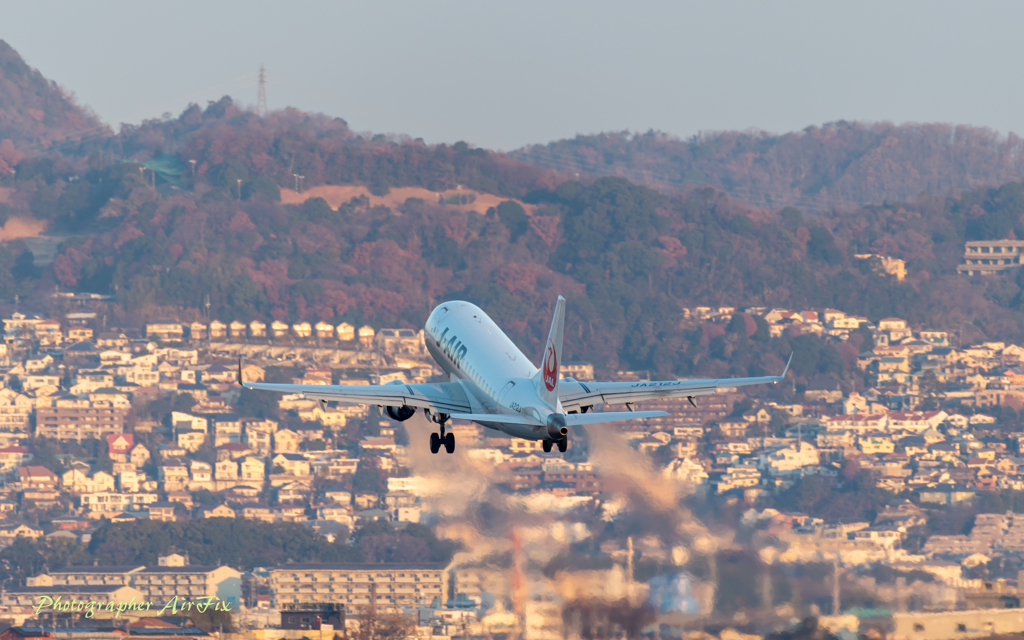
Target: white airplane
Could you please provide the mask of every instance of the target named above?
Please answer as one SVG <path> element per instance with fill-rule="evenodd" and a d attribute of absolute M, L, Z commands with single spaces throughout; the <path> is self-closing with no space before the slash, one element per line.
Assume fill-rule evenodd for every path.
<path fill-rule="evenodd" d="M 516 437 L 541 441 L 545 453 L 555 446 L 562 452 L 566 451 L 570 428 L 589 424 L 666 416 L 664 411 L 633 411 L 633 404 L 649 399 L 685 397 L 695 406 L 693 397 L 715 393 L 719 389 L 780 382 L 784 379 L 790 363 L 780 376 L 737 378 L 628 382 L 583 382 L 560 376 L 565 300 L 559 295 L 539 370 L 477 305 L 462 301 L 445 302 L 434 309 L 425 323 L 426 348 L 448 376 L 449 382 L 408 384 L 396 380 L 382 385 L 356 386 L 279 384 L 243 382 L 239 360 L 238 382 L 247 389 L 301 394 L 324 405 L 330 401 L 376 405 L 395 421 L 406 421 L 422 408 L 428 420 L 438 425 L 438 431 L 430 435 L 430 450 L 436 454 L 443 445 L 448 454 L 455 452 L 455 435 L 444 427 L 449 419 L 469 420 Z M 594 406 L 623 403 L 629 411 L 588 413 Z"/>

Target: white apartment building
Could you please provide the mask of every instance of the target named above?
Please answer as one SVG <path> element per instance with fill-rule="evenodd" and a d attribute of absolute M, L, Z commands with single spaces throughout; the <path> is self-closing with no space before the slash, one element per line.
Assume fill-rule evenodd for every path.
<path fill-rule="evenodd" d="M 760 455 L 759 465 L 771 475 L 788 475 L 805 467 L 818 465 L 820 461 L 818 449 L 807 442 L 800 442 L 799 444 L 779 449 L 769 453 Z"/>
<path fill-rule="evenodd" d="M 739 466 L 735 467 L 728 467 L 726 473 L 718 480 L 717 490 L 720 494 L 734 489 L 756 487 L 761 483 L 761 473 L 757 468 L 750 466 Z"/>
<path fill-rule="evenodd" d="M 271 569 L 272 607 L 298 603 L 331 601 L 344 605 L 349 612 L 358 613 L 374 607 L 379 611 L 403 607 L 429 607 L 437 599 L 444 601 L 447 597 L 447 568 L 439 563 L 405 564 L 363 564 L 299 563 Z"/>
<path fill-rule="evenodd" d="M 28 580 L 30 586 L 131 586 L 133 575 L 144 569 L 144 565 L 127 565 L 125 566 L 72 566 L 53 571 L 46 575 L 37 576 Z"/>
<path fill-rule="evenodd" d="M 187 565 L 183 566 L 165 566 L 147 567 L 133 575 L 133 586 L 144 594 L 145 599 L 154 602 L 166 602 L 175 596 L 189 600 L 204 596 L 215 596 L 230 603 L 238 604 L 241 593 L 241 574 L 238 570 L 225 566 L 214 566 Z"/>
<path fill-rule="evenodd" d="M 97 492 L 98 493 L 85 494 L 81 495 L 81 504 L 84 509 L 95 512 L 120 512 L 138 510 L 141 506 L 159 501 L 158 495 L 153 493 L 131 493 Z"/>

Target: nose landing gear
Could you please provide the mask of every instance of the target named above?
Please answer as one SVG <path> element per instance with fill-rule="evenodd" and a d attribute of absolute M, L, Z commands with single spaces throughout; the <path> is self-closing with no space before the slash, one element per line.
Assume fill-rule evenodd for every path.
<path fill-rule="evenodd" d="M 448 454 L 454 453 L 455 449 L 455 440 L 454 433 L 445 431 L 445 423 L 449 420 L 449 415 L 444 413 L 432 414 L 425 408 L 425 412 L 429 420 L 439 425 L 439 432 L 430 433 L 430 450 L 432 454 L 437 454 L 442 445 Z"/>

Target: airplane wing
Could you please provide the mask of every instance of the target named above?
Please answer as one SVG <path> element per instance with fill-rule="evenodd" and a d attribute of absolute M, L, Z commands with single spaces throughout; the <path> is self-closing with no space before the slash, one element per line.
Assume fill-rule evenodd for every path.
<path fill-rule="evenodd" d="M 382 385 L 307 385 L 243 382 L 239 368 L 238 383 L 246 389 L 278 392 L 288 394 L 302 394 L 308 399 L 383 406 L 407 406 L 419 408 L 427 408 L 438 413 L 470 413 L 472 408 L 463 388 L 458 383 L 440 383 L 406 384 L 397 381 Z"/>
<path fill-rule="evenodd" d="M 566 411 L 574 411 L 597 404 L 611 404 L 620 403 L 629 404 L 646 400 L 666 398 L 691 398 L 702 395 L 709 395 L 723 389 L 780 382 L 784 380 L 789 367 L 789 361 L 781 376 L 771 376 L 736 378 L 628 382 L 582 382 L 565 379 L 559 383 L 559 398 Z"/>

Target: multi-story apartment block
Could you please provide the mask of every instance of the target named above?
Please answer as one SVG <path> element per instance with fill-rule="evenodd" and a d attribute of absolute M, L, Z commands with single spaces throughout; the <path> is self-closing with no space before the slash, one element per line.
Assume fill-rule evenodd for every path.
<path fill-rule="evenodd" d="M 67 567 L 53 572 L 28 579 L 28 587 L 52 587 L 60 590 L 68 588 L 91 589 L 130 587 L 135 593 L 137 601 L 148 601 L 155 604 L 166 603 L 176 596 L 181 599 L 193 600 L 200 597 L 218 597 L 232 605 L 238 605 L 241 593 L 241 573 L 233 568 L 224 566 L 189 566 L 181 556 L 173 555 L 161 559 L 162 565 L 154 567 L 132 565 L 126 566 L 95 566 Z"/>
<path fill-rule="evenodd" d="M 64 585 L 87 586 L 131 586 L 133 575 L 145 569 L 144 565 L 129 565 L 125 566 L 70 566 L 30 580 L 34 580 L 34 584 L 29 586 L 60 586 Z M 50 584 L 42 584 L 46 581 Z"/>
<path fill-rule="evenodd" d="M 375 608 L 379 611 L 400 607 L 428 607 L 437 600 L 444 601 L 447 597 L 447 568 L 439 563 L 405 564 L 362 564 L 296 563 L 271 570 L 271 582 L 272 606 L 277 607 L 297 603 L 330 601 L 344 605 L 347 611 L 357 613 Z"/>
<path fill-rule="evenodd" d="M 116 407 L 104 402 L 94 402 L 72 397 L 55 400 L 51 406 L 38 406 L 37 412 L 36 436 L 64 440 L 74 440 L 80 442 L 87 439 L 104 439 L 108 434 L 123 433 L 125 416 L 129 410 L 122 407 Z"/>
<path fill-rule="evenodd" d="M 479 567 L 461 567 L 453 572 L 455 594 L 480 602 L 485 592 L 499 597 L 506 597 L 511 595 L 511 584 L 508 571 L 491 566 L 481 566 Z"/>
<path fill-rule="evenodd" d="M 139 509 L 141 506 L 153 503 L 158 501 L 158 495 L 153 493 L 130 493 L 99 492 L 90 494 L 82 494 L 81 499 L 82 508 L 95 512 L 121 512 Z"/>
<path fill-rule="evenodd" d="M 715 395 L 703 396 L 697 400 L 695 407 L 685 398 L 662 398 L 646 401 L 643 406 L 647 410 L 660 410 L 665 411 L 669 414 L 662 417 L 649 419 L 645 421 L 649 429 L 653 430 L 670 431 L 675 427 L 688 426 L 699 426 L 713 420 L 720 420 L 732 413 L 734 403 L 740 400 L 743 396 L 732 393 L 723 393 Z"/>
<path fill-rule="evenodd" d="M 154 602 L 168 602 L 174 597 L 191 600 L 203 596 L 216 597 L 235 605 L 239 603 L 241 592 L 241 573 L 235 569 L 225 566 L 167 566 L 147 567 L 134 575 L 133 584 L 144 596 L 146 600 Z"/>
<path fill-rule="evenodd" d="M 7 607 L 22 607 L 35 608 L 44 596 L 55 600 L 59 598 L 64 602 L 70 602 L 75 600 L 93 603 L 98 607 L 119 603 L 144 601 L 141 594 L 132 587 L 122 586 L 13 586 L 0 593 L 0 605 Z M 104 639 L 109 636 L 97 636 Z M 22 637 L 16 635 L 12 637 Z"/>
<path fill-rule="evenodd" d="M 965 244 L 964 263 L 957 267 L 958 273 L 970 275 L 990 275 L 1008 269 L 1015 269 L 1021 267 L 1021 258 L 1024 253 L 1024 241 L 1018 240 L 991 240 L 989 241 L 970 241 Z"/>

